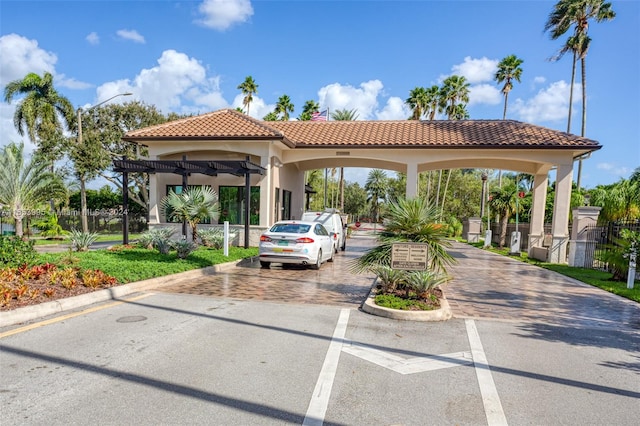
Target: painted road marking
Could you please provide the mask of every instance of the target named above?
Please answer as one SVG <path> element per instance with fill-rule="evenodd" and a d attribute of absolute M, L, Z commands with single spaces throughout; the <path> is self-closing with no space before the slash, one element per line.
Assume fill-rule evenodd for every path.
<path fill-rule="evenodd" d="M 350 309 L 342 309 L 340 314 L 320 373 L 310 402 L 303 422 L 303 426 L 322 426 L 328 405 L 335 376 L 337 369 L 349 318 L 350 313 Z"/>
<path fill-rule="evenodd" d="M 465 323 L 472 356 L 478 382 L 483 402 L 486 417 L 489 426 L 508 425 L 496 387 L 488 363 L 474 320 L 468 318 Z"/>
<path fill-rule="evenodd" d="M 346 342 L 342 350 L 345 352 L 388 369 L 404 375 L 437 370 L 441 369 L 473 364 L 471 352 L 459 352 L 447 354 L 416 357 L 406 359 L 396 355 L 362 344 L 350 342 Z"/>
<path fill-rule="evenodd" d="M 48 325 L 68 319 L 83 315 L 100 310 L 105 309 L 125 303 L 138 300 L 152 295 L 152 293 L 145 294 L 104 305 L 97 306 L 81 311 L 64 315 L 47 320 L 38 322 L 30 325 L 14 329 L 0 334 L 0 339 Z"/>

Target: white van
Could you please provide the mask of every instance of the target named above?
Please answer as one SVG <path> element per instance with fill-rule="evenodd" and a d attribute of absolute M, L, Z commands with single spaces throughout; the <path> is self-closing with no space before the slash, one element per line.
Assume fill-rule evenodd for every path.
<path fill-rule="evenodd" d="M 302 221 L 314 221 L 323 224 L 324 226 L 331 235 L 334 243 L 334 251 L 338 252 L 339 249 L 345 252 L 346 246 L 346 224 L 344 224 L 340 215 L 336 209 L 328 209 L 323 212 L 304 212 L 301 218 Z"/>

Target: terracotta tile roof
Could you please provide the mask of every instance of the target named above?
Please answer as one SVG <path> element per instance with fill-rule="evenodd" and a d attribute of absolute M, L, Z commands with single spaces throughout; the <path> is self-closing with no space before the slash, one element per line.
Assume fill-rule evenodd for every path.
<path fill-rule="evenodd" d="M 277 130 L 268 126 L 265 122 L 257 120 L 237 111 L 230 109 L 226 109 L 173 121 L 128 132 L 122 139 L 127 140 L 180 139 L 283 139 L 283 135 Z"/>
<path fill-rule="evenodd" d="M 227 109 L 128 132 L 122 139 L 132 141 L 203 139 L 215 140 L 248 139 L 281 140 L 290 147 L 301 148 L 331 147 L 370 148 L 374 147 L 469 148 L 479 147 L 492 148 L 507 148 L 511 147 L 573 149 L 592 151 L 602 148 L 596 141 L 534 125 L 511 120 L 472 120 L 450 121 L 441 120 L 427 121 L 404 120 L 392 121 L 338 121 L 316 122 L 307 121 L 269 122 L 257 120 L 235 110 Z"/>

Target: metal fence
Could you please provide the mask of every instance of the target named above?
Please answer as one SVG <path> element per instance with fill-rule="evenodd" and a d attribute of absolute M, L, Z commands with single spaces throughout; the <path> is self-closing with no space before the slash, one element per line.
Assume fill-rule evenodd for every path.
<path fill-rule="evenodd" d="M 618 247 L 621 236 L 621 230 L 628 229 L 636 232 L 640 232 L 640 219 L 633 221 L 619 221 L 596 225 L 587 227 L 584 231 L 586 235 L 585 266 L 594 269 L 605 270 L 609 271 L 609 265 L 601 259 L 605 257 L 606 253 L 616 249 Z"/>

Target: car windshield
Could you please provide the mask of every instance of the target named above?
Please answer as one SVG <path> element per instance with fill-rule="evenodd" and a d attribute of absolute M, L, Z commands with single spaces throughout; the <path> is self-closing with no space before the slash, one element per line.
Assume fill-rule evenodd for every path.
<path fill-rule="evenodd" d="M 290 233 L 303 234 L 309 232 L 310 225 L 306 224 L 293 224 L 287 223 L 285 224 L 275 224 L 270 230 L 271 232 L 286 233 Z"/>

